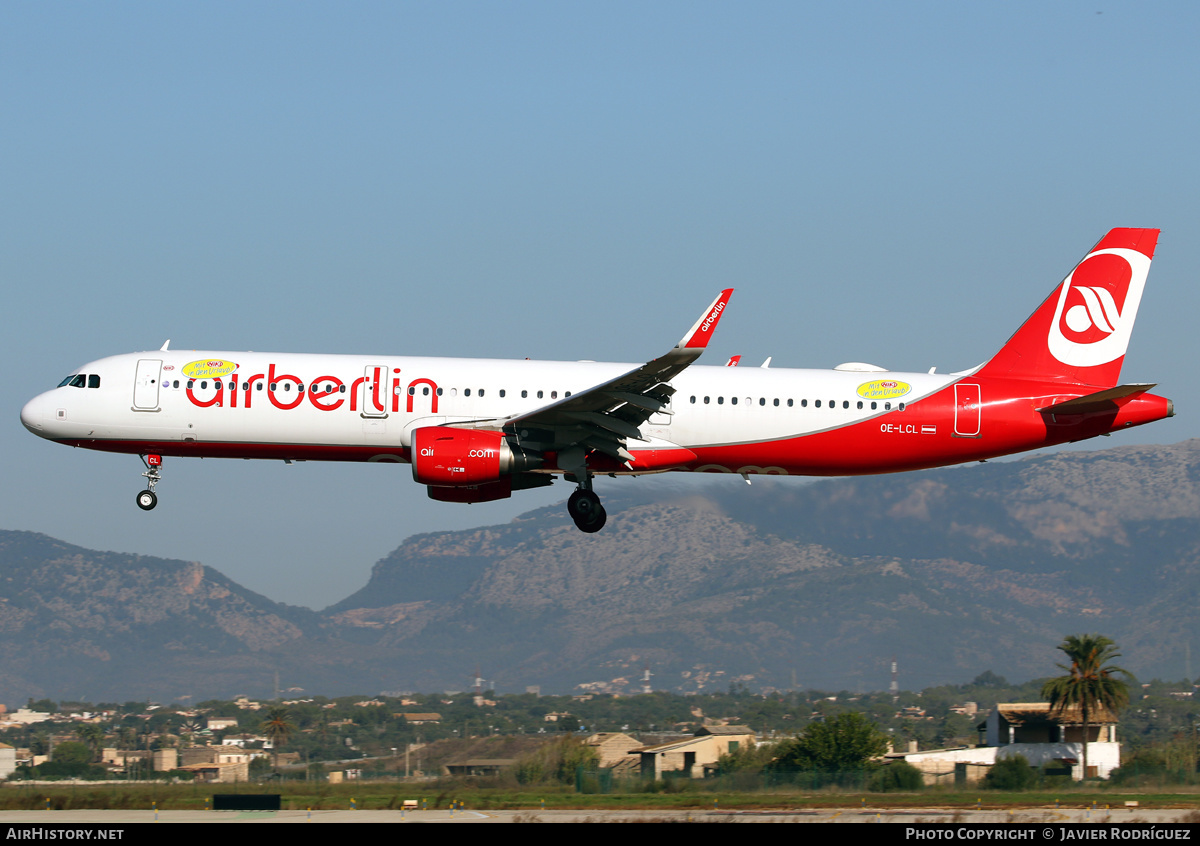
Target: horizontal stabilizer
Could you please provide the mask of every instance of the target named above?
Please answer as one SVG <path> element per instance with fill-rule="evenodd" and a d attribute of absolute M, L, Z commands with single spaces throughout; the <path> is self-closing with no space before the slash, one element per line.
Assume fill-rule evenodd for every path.
<path fill-rule="evenodd" d="M 1060 414 L 1080 414 L 1097 411 L 1111 410 L 1119 400 L 1144 393 L 1156 386 L 1157 383 L 1133 383 L 1114 387 L 1076 398 L 1036 409 L 1036 411 Z"/>

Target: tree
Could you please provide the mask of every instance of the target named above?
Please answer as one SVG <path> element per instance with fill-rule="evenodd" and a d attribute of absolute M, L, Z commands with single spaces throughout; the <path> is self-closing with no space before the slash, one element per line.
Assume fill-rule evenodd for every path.
<path fill-rule="evenodd" d="M 1070 710 L 1078 708 L 1082 713 L 1083 733 L 1083 776 L 1087 778 L 1089 729 L 1092 716 L 1102 712 L 1115 713 L 1129 703 L 1129 684 L 1125 679 L 1133 680 L 1132 674 L 1121 668 L 1108 663 L 1121 655 L 1112 639 L 1099 635 L 1071 635 L 1058 647 L 1069 659 L 1070 665 L 1056 665 L 1067 674 L 1046 682 L 1042 689 L 1042 695 L 1051 704 L 1051 713 L 1060 717 Z"/>
<path fill-rule="evenodd" d="M 90 748 L 93 757 L 89 763 L 97 761 L 101 758 L 105 735 L 104 729 L 94 723 L 84 723 L 76 726 L 75 733 L 78 738 Z"/>
<path fill-rule="evenodd" d="M 904 761 L 897 761 L 878 769 L 872 775 L 868 783 L 868 789 L 874 792 L 917 791 L 922 789 L 924 785 L 924 778 L 922 772 L 916 767 Z"/>
<path fill-rule="evenodd" d="M 280 748 L 296 730 L 295 724 L 291 723 L 287 709 L 282 707 L 272 707 L 268 712 L 266 719 L 262 723 L 261 729 L 270 741 L 272 746 L 274 768 L 278 770 L 278 754 Z"/>
<path fill-rule="evenodd" d="M 998 759 L 985 776 L 985 783 L 990 789 L 1003 790 L 1026 790 L 1032 787 L 1038 778 L 1037 773 L 1030 765 L 1028 761 L 1024 756 L 1018 754 Z"/>
<path fill-rule="evenodd" d="M 887 751 L 888 739 L 870 720 L 860 713 L 851 712 L 820 722 L 815 722 L 805 727 L 795 739 L 785 742 L 771 769 L 778 771 L 817 771 L 833 773 L 860 770 L 870 766 L 873 759 L 881 757 Z"/>

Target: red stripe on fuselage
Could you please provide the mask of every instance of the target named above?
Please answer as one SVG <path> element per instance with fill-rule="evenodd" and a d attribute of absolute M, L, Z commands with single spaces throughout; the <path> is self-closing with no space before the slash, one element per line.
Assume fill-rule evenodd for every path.
<path fill-rule="evenodd" d="M 364 462 L 371 461 L 409 461 L 409 452 L 405 447 L 380 445 L 372 446 L 354 445 L 238 443 L 232 442 L 184 442 L 174 441 L 126 440 L 61 439 L 58 443 L 94 450 L 137 455 L 155 454 L 180 457 L 263 459 Z"/>

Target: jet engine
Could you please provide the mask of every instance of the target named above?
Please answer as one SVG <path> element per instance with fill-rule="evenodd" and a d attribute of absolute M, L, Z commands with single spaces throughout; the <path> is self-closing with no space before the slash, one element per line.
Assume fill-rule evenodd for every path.
<path fill-rule="evenodd" d="M 501 477 L 535 468 L 542 463 L 542 457 L 512 450 L 503 432 L 432 426 L 413 430 L 411 452 L 413 477 L 416 482 L 433 487 L 474 487 L 499 481 Z"/>

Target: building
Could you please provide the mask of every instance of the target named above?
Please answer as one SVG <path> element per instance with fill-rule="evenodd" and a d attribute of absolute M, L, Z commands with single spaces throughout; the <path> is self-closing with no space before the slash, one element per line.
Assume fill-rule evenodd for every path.
<path fill-rule="evenodd" d="M 249 780 L 248 764 L 244 762 L 232 762 L 224 763 L 210 762 L 185 765 L 177 769 L 194 772 L 196 780 L 203 783 L 219 783 L 223 784 L 244 783 Z"/>
<path fill-rule="evenodd" d="M 1057 765 L 1070 770 L 1075 779 L 1086 777 L 1082 772 L 1084 733 L 1082 713 L 1078 707 L 1052 713 L 1050 703 L 999 703 L 979 728 L 985 733 L 986 746 L 998 748 L 998 758 L 1021 754 L 1034 766 Z M 1120 765 L 1120 746 L 1116 738 L 1116 715 L 1106 709 L 1099 708 L 1089 716 L 1087 743 L 1089 771 L 1086 776 L 1105 778 Z"/>
<path fill-rule="evenodd" d="M 1021 755 L 1034 767 L 1062 770 L 1076 779 L 1082 779 L 1083 741 L 1082 714 L 1079 709 L 1067 709 L 1061 713 L 1052 712 L 1050 703 L 1002 703 L 997 705 L 977 727 L 983 741 L 979 746 L 892 754 L 890 758 L 900 758 L 923 771 L 926 784 L 970 784 L 980 781 L 992 765 L 1005 758 Z M 1120 764 L 1120 746 L 1116 739 L 1116 716 L 1106 709 L 1088 717 L 1088 778 L 1107 778 Z"/>
<path fill-rule="evenodd" d="M 749 728 L 737 726 L 714 726 L 698 729 L 694 736 L 667 743 L 633 749 L 629 753 L 640 758 L 640 772 L 643 777 L 657 779 L 665 773 L 678 773 L 690 777 L 703 777 L 709 770 L 714 770 L 721 755 L 733 752 L 745 745 L 756 745 L 756 733 Z"/>
<path fill-rule="evenodd" d="M 599 767 L 604 768 L 611 768 L 628 760 L 631 752 L 642 747 L 642 743 L 630 736 L 623 733 L 605 732 L 591 735 L 583 742 L 588 746 L 595 749 L 599 758 Z"/>
<path fill-rule="evenodd" d="M 473 758 L 450 762 L 443 766 L 443 773 L 447 775 L 462 776 L 495 776 L 516 766 L 518 759 L 506 758 L 489 759 L 479 758 Z"/>
<path fill-rule="evenodd" d="M 0 743 L 0 779 L 6 779 L 15 772 L 17 765 L 16 759 L 17 755 L 17 750 L 13 747 L 7 744 Z"/>

